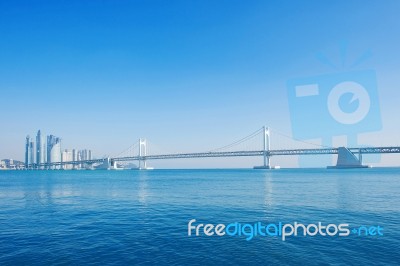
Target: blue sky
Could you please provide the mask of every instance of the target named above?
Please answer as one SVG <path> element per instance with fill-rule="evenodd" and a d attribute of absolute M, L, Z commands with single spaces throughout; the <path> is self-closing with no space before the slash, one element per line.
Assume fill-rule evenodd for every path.
<path fill-rule="evenodd" d="M 376 71 L 383 129 L 360 137 L 375 145 L 400 144 L 399 138 L 400 126 L 397 122 L 400 76 L 400 23 L 398 16 L 400 5 L 399 1 L 275 1 L 109 1 L 0 1 L 0 111 L 2 115 L 2 129 L 0 135 L 0 158 L 23 159 L 24 139 L 27 134 L 34 135 L 38 129 L 63 138 L 63 148 L 91 148 L 97 156 L 117 154 L 142 136 L 169 150 L 197 151 L 222 146 L 249 134 L 265 124 L 279 131 L 292 134 L 286 83 L 291 79 L 354 70 L 372 69 Z M 174 162 L 156 162 L 159 167 L 180 166 L 197 167 L 208 166 L 250 166 L 259 160 L 237 160 Z M 353 69 L 348 66 L 367 50 L 373 55 Z M 323 53 L 339 67 L 333 68 L 317 59 L 317 53 Z M 347 43 L 345 62 L 341 63 L 340 48 L 343 42 Z M 279 159 L 283 165 L 293 165 L 293 159 Z M 399 157 L 385 158 L 386 163 L 395 164 Z M 316 122 L 314 130 L 321 130 Z"/>

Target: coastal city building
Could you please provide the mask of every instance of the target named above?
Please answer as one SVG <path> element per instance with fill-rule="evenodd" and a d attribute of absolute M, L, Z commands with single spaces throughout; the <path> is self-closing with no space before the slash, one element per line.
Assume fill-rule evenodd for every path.
<path fill-rule="evenodd" d="M 65 149 L 62 153 L 62 162 L 69 162 L 73 161 L 73 152 L 71 150 Z M 65 170 L 69 170 L 73 169 L 73 165 L 71 164 L 66 164 L 61 167 Z"/>
<path fill-rule="evenodd" d="M 80 155 L 80 160 L 90 160 L 92 159 L 91 156 L 92 158 L 91 154 L 91 150 L 83 149 L 85 150 L 82 150 L 78 151 L 79 157 Z"/>
<path fill-rule="evenodd" d="M 76 161 L 84 161 L 91 160 L 92 158 L 92 154 L 91 150 L 83 149 L 85 150 L 73 150 L 73 152 L 75 155 L 75 157 L 74 157 Z M 76 167 L 76 169 L 84 169 L 88 167 L 86 164 L 77 164 Z"/>
<path fill-rule="evenodd" d="M 1 170 L 6 169 L 6 165 L 4 161 L 2 161 L 4 160 L 0 161 L 0 168 Z"/>
<path fill-rule="evenodd" d="M 41 130 L 38 130 L 36 138 L 36 164 L 44 164 L 46 161 L 46 146 L 45 139 L 41 132 Z"/>
<path fill-rule="evenodd" d="M 25 163 L 17 160 L 9 159 L 4 159 L 0 161 L 0 169 L 3 170 L 12 170 L 23 169 L 25 167 Z"/>
<path fill-rule="evenodd" d="M 25 166 L 26 168 L 31 167 L 35 163 L 34 160 L 34 143 L 30 137 L 29 134 L 26 138 L 25 149 Z"/>
<path fill-rule="evenodd" d="M 61 140 L 60 138 L 53 135 L 49 135 L 47 138 L 47 163 L 61 162 Z"/>
<path fill-rule="evenodd" d="M 63 169 L 67 170 L 76 169 L 88 169 L 93 167 L 85 162 L 92 159 L 92 151 L 87 149 L 78 150 L 76 149 L 68 149 L 62 150 L 61 143 L 61 138 L 53 135 L 48 135 L 46 139 L 42 131 L 38 129 L 36 137 L 36 146 L 29 134 L 26 138 L 25 147 L 25 161 L 22 168 L 49 169 Z M 64 162 L 71 162 L 73 161 L 77 162 L 82 161 L 84 162 L 80 163 L 63 164 L 63 166 L 50 166 L 45 164 Z M 2 163 L 0 166 L 1 169 L 18 169 L 18 166 Z"/>

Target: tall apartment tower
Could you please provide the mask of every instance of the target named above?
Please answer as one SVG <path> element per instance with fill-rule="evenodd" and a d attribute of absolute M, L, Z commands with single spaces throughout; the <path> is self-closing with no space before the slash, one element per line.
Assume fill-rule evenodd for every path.
<path fill-rule="evenodd" d="M 32 140 L 29 135 L 26 137 L 25 150 L 25 165 L 27 168 L 31 165 L 34 164 L 34 143 Z"/>
<path fill-rule="evenodd" d="M 61 162 L 61 139 L 53 135 L 49 135 L 48 137 L 47 135 L 47 161 L 48 163 L 55 162 Z"/>
<path fill-rule="evenodd" d="M 37 164 L 41 164 L 46 163 L 46 145 L 44 137 L 41 132 L 42 131 L 38 130 L 36 138 L 36 162 Z"/>

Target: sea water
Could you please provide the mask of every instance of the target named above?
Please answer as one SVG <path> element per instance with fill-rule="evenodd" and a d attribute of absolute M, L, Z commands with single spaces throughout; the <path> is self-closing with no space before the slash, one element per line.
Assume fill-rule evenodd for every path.
<path fill-rule="evenodd" d="M 397 265 L 400 261 L 400 168 L 375 168 L 369 169 L 335 170 L 320 169 L 230 170 L 70 171 L 0 171 L 0 265 L 215 265 L 244 265 L 285 264 L 314 265 L 319 264 Z M 306 224 L 349 224 L 349 228 L 381 226 L 383 235 L 370 235 L 351 233 L 345 237 L 337 236 L 308 235 L 288 236 L 284 242 L 280 236 L 254 236 L 250 241 L 243 235 L 206 236 L 200 229 L 197 237 L 194 230 L 188 236 L 188 222 L 193 219 L 197 221 L 193 224 L 253 224 L 257 223 L 290 224 L 296 222 Z"/>

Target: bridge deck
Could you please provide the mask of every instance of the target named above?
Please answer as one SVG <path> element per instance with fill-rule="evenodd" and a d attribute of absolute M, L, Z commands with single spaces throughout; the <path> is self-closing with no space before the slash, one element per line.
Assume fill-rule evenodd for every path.
<path fill-rule="evenodd" d="M 235 157 L 258 156 L 264 156 L 264 150 L 258 150 L 256 151 L 243 151 L 221 152 L 211 152 L 189 153 L 167 154 L 139 156 L 110 158 L 110 160 L 120 162 L 124 161 L 147 160 L 175 159 L 194 158 L 202 158 L 225 157 Z M 302 155 L 313 155 L 336 154 L 338 153 L 338 148 L 327 148 L 325 149 L 296 149 L 274 150 L 266 151 L 266 156 L 279 156 Z M 400 147 L 391 146 L 389 147 L 374 147 L 352 148 L 348 149 L 354 153 L 368 154 L 381 153 L 400 153 Z M 35 165 L 30 166 L 32 167 L 44 167 L 66 165 L 92 164 L 104 162 L 108 158 L 99 159 L 80 161 L 58 162 Z"/>

